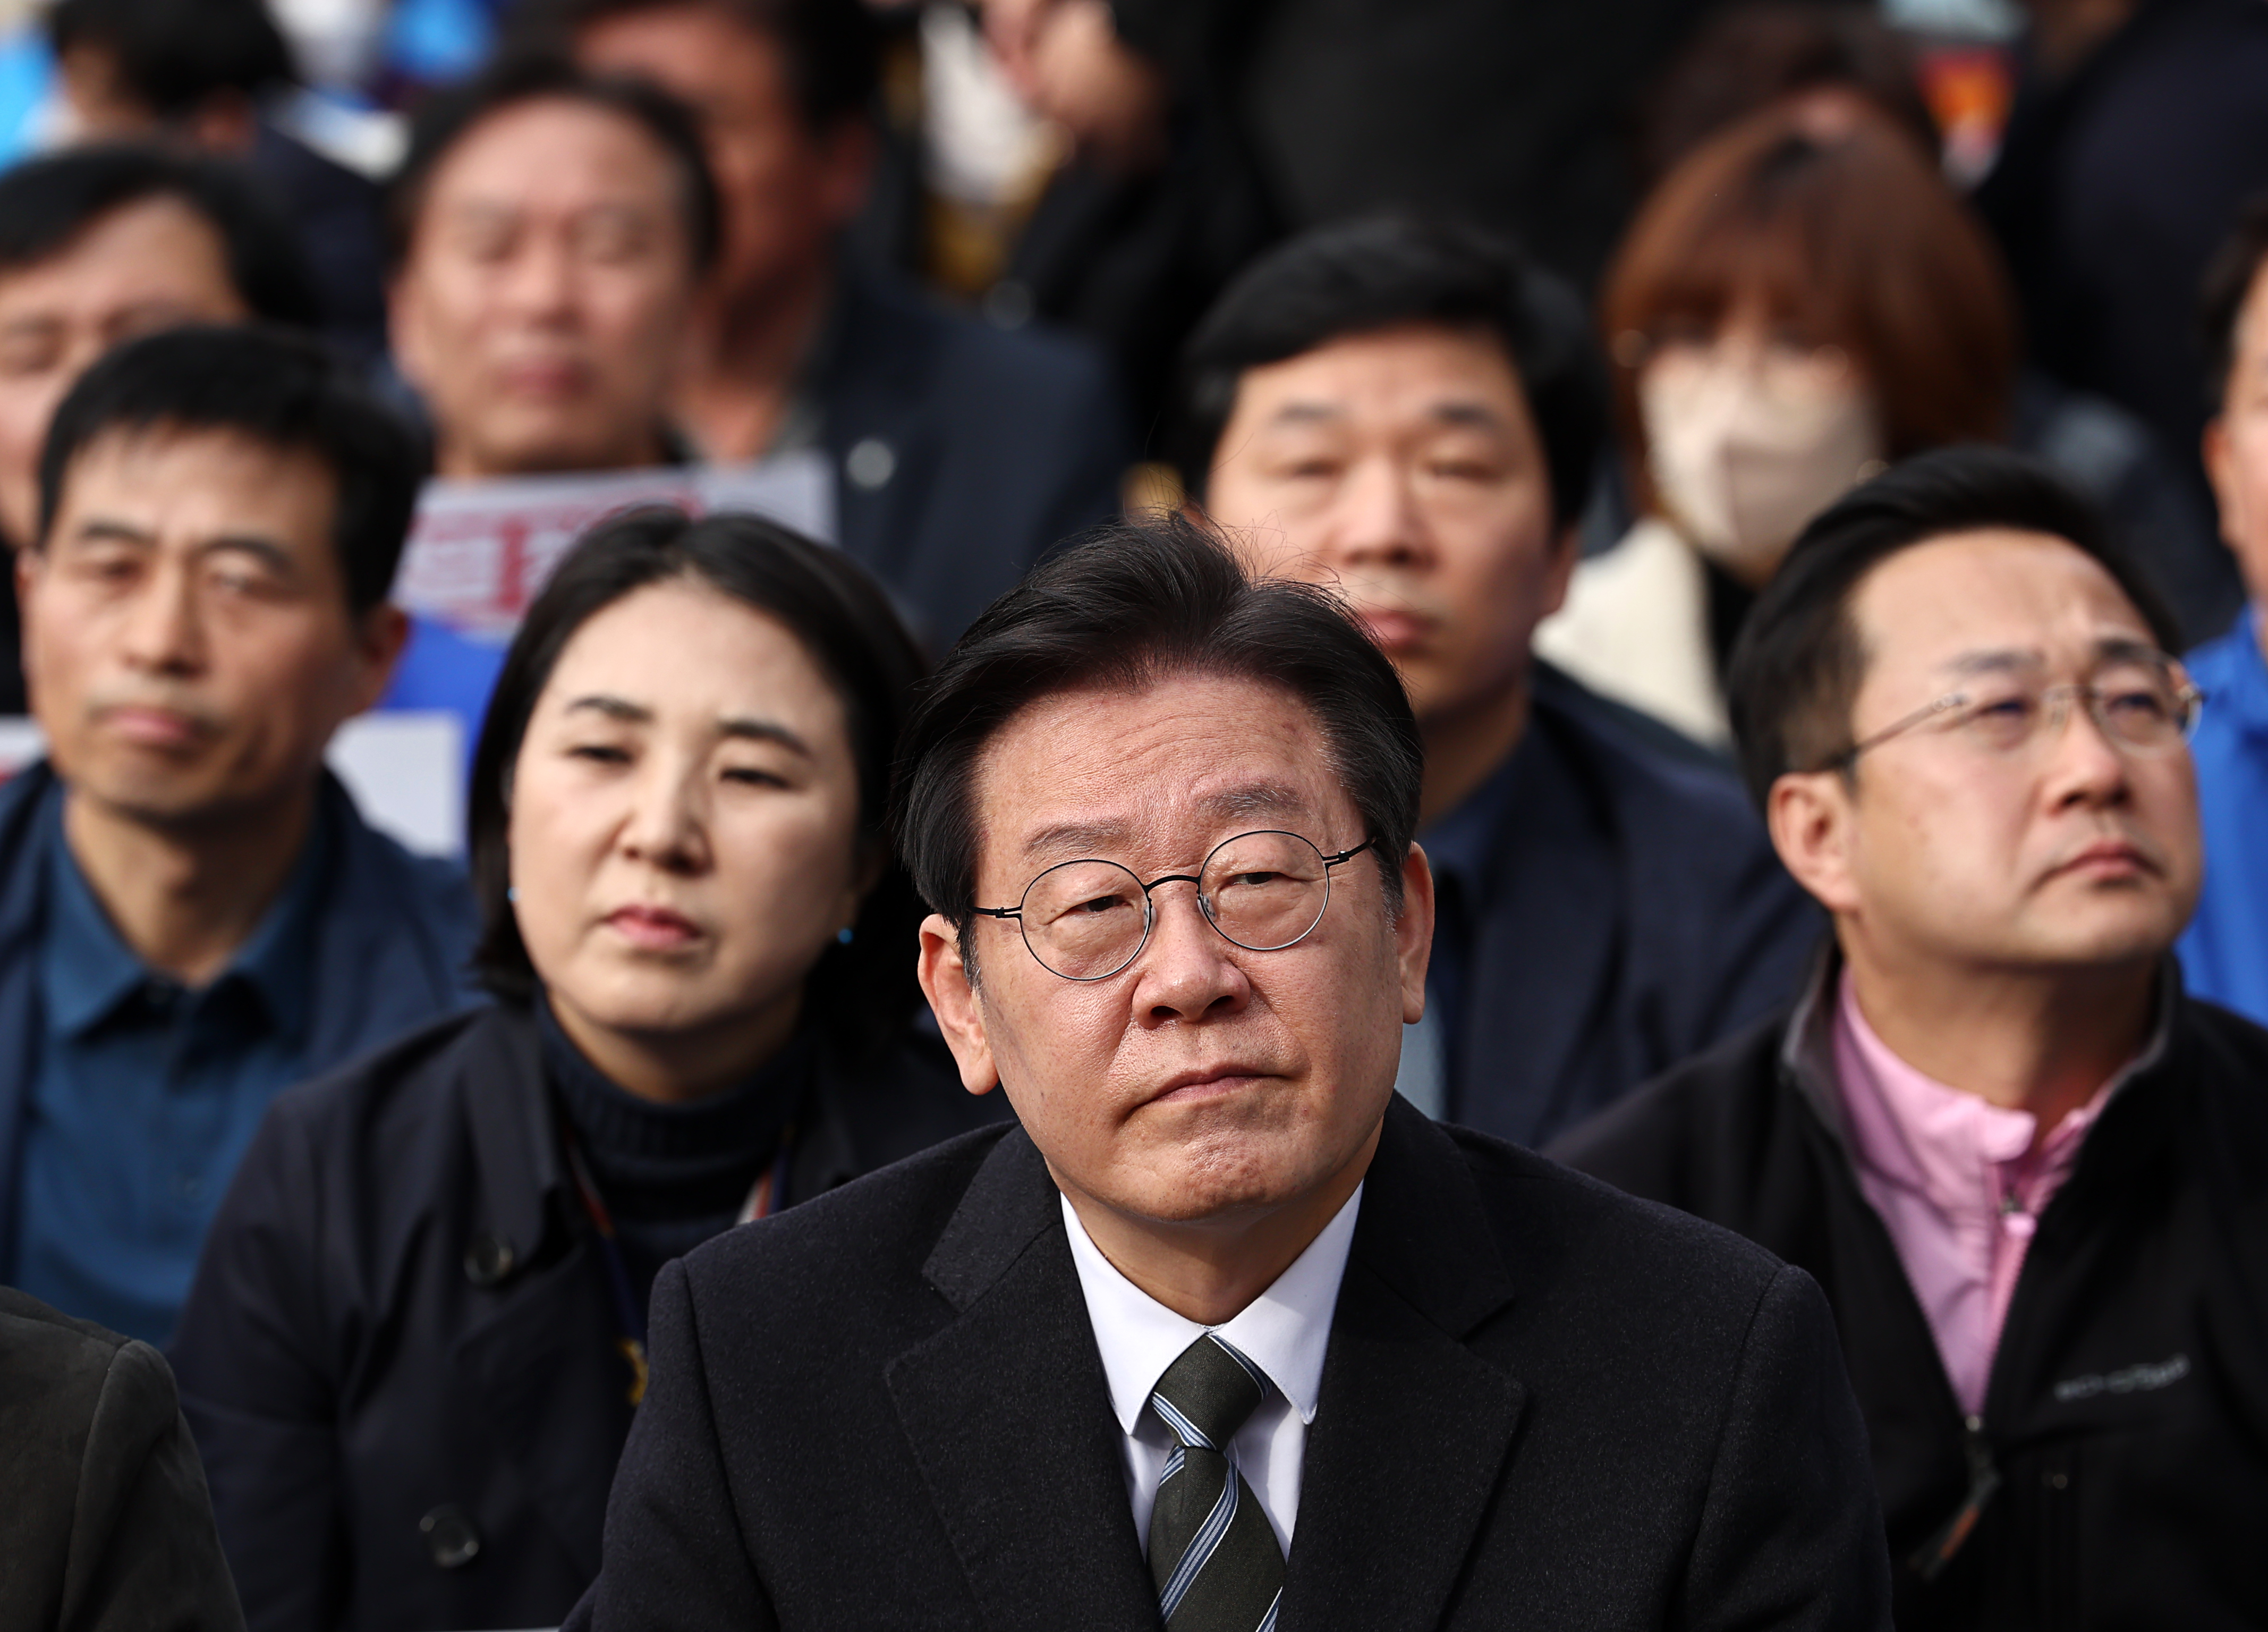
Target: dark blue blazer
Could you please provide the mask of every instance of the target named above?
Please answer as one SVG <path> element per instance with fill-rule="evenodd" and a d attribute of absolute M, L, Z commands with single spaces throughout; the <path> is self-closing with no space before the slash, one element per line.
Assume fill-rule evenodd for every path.
<path fill-rule="evenodd" d="M 1118 513 L 1120 480 L 1134 455 L 1117 388 L 1099 353 L 1070 337 L 1003 330 L 936 306 L 919 292 L 864 269 L 850 268 L 839 281 L 829 348 L 815 392 L 823 415 L 822 439 L 837 471 L 838 543 L 884 581 L 925 643 L 940 652 L 1055 543 Z"/>
<path fill-rule="evenodd" d="M 1447 1119 L 1532 1147 L 1791 999 L 1824 931 L 1824 916 L 1781 868 L 1761 823 L 1729 768 L 1555 670 L 1539 665 L 1530 724 L 1517 754 L 1528 757 L 1493 844 L 1488 910 L 1474 923 Z"/>
<path fill-rule="evenodd" d="M 335 864 L 318 911 L 307 1063 L 311 1075 L 356 1058 L 412 1028 L 474 1001 L 463 972 L 474 938 L 474 908 L 462 873 L 450 862 L 415 855 L 364 823 L 343 786 L 326 772 L 316 818 L 329 826 Z M 22 1130 L 41 1041 L 36 964 L 42 928 L 46 868 L 32 861 L 44 801 L 63 796 L 60 781 L 43 760 L 0 788 L 0 1264 L 12 1260 L 18 1201 Z"/>

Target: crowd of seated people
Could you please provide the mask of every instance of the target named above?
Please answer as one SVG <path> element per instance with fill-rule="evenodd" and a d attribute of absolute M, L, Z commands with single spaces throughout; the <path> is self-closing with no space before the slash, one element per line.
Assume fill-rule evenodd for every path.
<path fill-rule="evenodd" d="M 2268 196 L 2228 209 L 2235 165 L 2172 198 L 2152 277 L 2221 240 L 2194 294 L 2202 419 L 2076 368 L 2015 170 L 1987 182 L 1988 228 L 1931 146 L 1911 63 L 1873 17 L 1715 8 L 1628 162 L 1552 231 L 1529 153 L 1478 156 L 1443 194 L 1285 96 L 1457 11 L 1257 8 L 1243 22 L 1160 0 L 988 0 L 996 71 L 1037 101 L 1116 85 L 1137 104 L 1063 109 L 1078 143 L 1053 202 L 1100 262 L 1060 279 L 1158 278 L 1081 336 L 998 303 L 964 312 L 862 247 L 889 115 L 883 21 L 864 0 L 519 0 L 484 65 L 416 101 L 383 181 L 328 173 L 270 118 L 290 59 L 265 4 L 64 0 L 47 24 L 78 142 L 0 171 L 0 529 L 15 579 L 0 696 L 33 729 L 0 797 L 0 1449 L 37 1521 L 0 1521 L 0 1621 L 61 1628 L 425 1628 L 1165 1623 L 1985 1628 L 2268 1622 L 2268 1578 L 2244 1538 L 2268 1491 Z M 504 628 L 465 632 L 397 601 L 422 503 L 774 466 L 821 472 L 828 521 L 641 505 L 582 530 Z M 472 727 L 462 862 L 406 847 L 330 768 L 335 738 L 364 711 L 445 699 Z M 2009 148 L 2024 175 L 2066 166 L 2038 107 L 2205 30 L 2238 61 L 2254 39 L 2216 0 L 2162 0 L 2085 31 L 2042 9 Z M 2208 96 L 2180 127 L 2198 143 L 2247 116 Z"/>

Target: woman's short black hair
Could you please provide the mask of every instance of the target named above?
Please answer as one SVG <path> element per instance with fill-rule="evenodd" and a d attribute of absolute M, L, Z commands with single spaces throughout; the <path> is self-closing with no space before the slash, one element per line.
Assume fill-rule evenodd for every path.
<path fill-rule="evenodd" d="M 1992 528 L 2041 534 L 2060 539 L 2103 566 L 2166 650 L 2178 651 L 2178 626 L 2147 580 L 2117 548 L 2100 508 L 2049 467 L 2029 456 L 1994 447 L 1963 446 L 1917 455 L 1849 493 L 1808 525 L 1753 607 L 1729 663 L 1728 709 L 1747 786 L 1761 809 L 1781 774 L 1820 769 L 1851 747 L 1851 714 L 1868 660 L 1851 611 L 1858 589 L 1876 567 L 1902 550 L 1952 535 Z"/>
<path fill-rule="evenodd" d="M 1536 425 L 1550 481 L 1555 527 L 1573 524 L 1587 502 L 1607 422 L 1607 384 L 1583 305 L 1575 292 L 1500 237 L 1452 221 L 1391 215 L 1323 226 L 1292 240 L 1255 262 L 1221 295 L 1184 346 L 1167 447 L 1189 494 L 1202 498 L 1245 373 L 1307 353 L 1340 339 L 1413 322 L 1485 331 L 1503 345 Z"/>
<path fill-rule="evenodd" d="M 412 121 L 408 148 L 388 186 L 387 214 L 391 259 L 398 267 L 408 255 L 433 174 L 446 157 L 477 127 L 508 109 L 533 101 L 564 100 L 614 114 L 640 128 L 667 154 L 678 173 L 691 263 L 696 272 L 706 272 L 714 263 L 721 244 L 721 205 L 701 129 L 694 114 L 670 94 L 642 78 L 587 72 L 562 54 L 532 49 L 505 54 L 470 78 L 430 95 L 418 107 Z"/>
<path fill-rule="evenodd" d="M 1042 698 L 1092 685 L 1138 687 L 1182 673 L 1236 677 L 1284 689 L 1310 709 L 1322 727 L 1334 769 L 1362 817 L 1390 900 L 1399 905 L 1402 863 L 1415 833 L 1424 755 L 1410 704 L 1391 664 L 1327 590 L 1285 580 L 1251 578 L 1220 540 L 1176 514 L 1104 525 L 1041 565 L 978 617 L 922 689 L 903 742 L 892 823 L 901 853 L 924 900 L 957 927 L 968 964 L 980 829 L 973 795 L 977 764 L 988 742 L 1020 711 Z"/>
<path fill-rule="evenodd" d="M 665 581 L 690 580 L 777 618 L 797 636 L 843 704 L 859 788 L 858 847 L 883 866 L 880 880 L 864 900 L 850 943 L 830 945 L 809 977 L 806 1008 L 848 1054 L 891 1047 L 917 999 L 913 950 L 920 909 L 903 872 L 890 862 L 884 828 L 895 747 L 925 661 L 881 587 L 850 557 L 755 515 L 723 512 L 696 520 L 672 507 L 635 510 L 596 525 L 571 549 L 529 608 L 504 660 L 475 748 L 468 802 L 468 850 L 482 929 L 473 963 L 484 985 L 505 998 L 528 999 L 539 984 L 509 900 L 508 821 L 511 779 L 534 709 L 569 640 L 596 614 L 637 590 Z"/>
<path fill-rule="evenodd" d="M 207 222 L 221 241 L 231 283 L 246 306 L 262 322 L 313 330 L 320 323 L 320 304 L 302 250 L 285 218 L 271 205 L 254 177 L 239 164 L 144 143 L 108 143 L 72 149 L 28 160 L 0 173 L 0 273 L 34 267 L 57 255 L 99 220 L 122 209 L 154 199 L 174 199 Z"/>
<path fill-rule="evenodd" d="M 91 444 L 108 434 L 147 432 L 232 432 L 277 450 L 303 450 L 317 457 L 335 478 L 333 536 L 349 610 L 358 616 L 384 602 L 391 588 L 428 464 L 422 440 L 403 417 L 373 394 L 361 368 L 308 335 L 250 325 L 193 325 L 166 330 L 125 343 L 100 358 L 74 383 L 50 422 L 39 467 L 40 530 L 31 547 L 44 550 L 73 461 Z"/>

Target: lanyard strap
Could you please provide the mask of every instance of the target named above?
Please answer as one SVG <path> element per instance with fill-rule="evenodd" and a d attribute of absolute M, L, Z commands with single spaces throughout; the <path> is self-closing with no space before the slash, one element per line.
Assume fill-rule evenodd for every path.
<path fill-rule="evenodd" d="M 634 1408 L 642 1402 L 648 1377 L 646 1309 L 636 1295 L 615 1226 L 585 1157 L 571 1121 L 560 1119 L 561 1137 L 569 1169 L 581 1203 L 594 1229 L 621 1333 L 615 1344 L 633 1372 L 627 1397 Z M 777 1158 L 760 1177 L 737 1215 L 735 1223 L 747 1223 L 768 1216 L 784 1203 L 787 1174 L 795 1132 L 792 1124 L 784 1129 Z"/>

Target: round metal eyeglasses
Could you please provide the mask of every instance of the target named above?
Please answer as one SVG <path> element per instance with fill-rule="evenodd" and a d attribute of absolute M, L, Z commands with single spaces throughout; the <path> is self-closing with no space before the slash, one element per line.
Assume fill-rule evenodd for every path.
<path fill-rule="evenodd" d="M 1375 838 L 1329 855 L 1302 836 L 1279 831 L 1258 831 L 1227 838 L 1210 851 L 1197 875 L 1165 875 L 1146 883 L 1118 863 L 1092 858 L 1068 861 L 1049 868 L 1031 881 L 1015 907 L 975 908 L 980 915 L 1018 921 L 1026 946 L 1042 967 L 1068 980 L 1092 981 L 1108 978 L 1133 964 L 1145 946 L 1157 916 L 1152 891 L 1170 882 L 1189 882 L 1197 885 L 1197 903 L 1206 922 L 1231 943 L 1252 951 L 1283 950 L 1306 938 L 1321 923 L 1329 898 L 1331 869 L 1376 845 Z"/>

